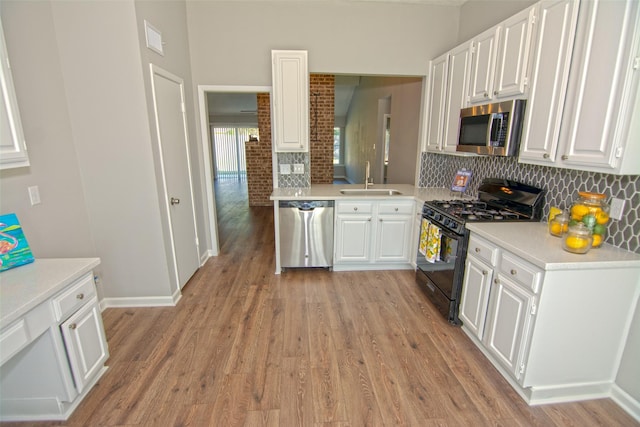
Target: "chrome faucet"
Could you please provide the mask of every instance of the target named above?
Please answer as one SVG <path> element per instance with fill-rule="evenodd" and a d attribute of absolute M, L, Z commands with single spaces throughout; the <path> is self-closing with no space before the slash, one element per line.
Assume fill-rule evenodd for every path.
<path fill-rule="evenodd" d="M 365 184 L 365 191 L 371 185 L 373 185 L 373 181 L 370 176 L 370 162 L 366 160 Z"/>

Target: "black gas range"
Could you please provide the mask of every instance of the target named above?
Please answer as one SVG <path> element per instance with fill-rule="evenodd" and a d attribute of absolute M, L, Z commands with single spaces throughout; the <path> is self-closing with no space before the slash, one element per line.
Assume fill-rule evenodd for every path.
<path fill-rule="evenodd" d="M 486 178 L 479 186 L 477 199 L 459 199 L 426 201 L 422 210 L 422 224 L 417 258 L 416 280 L 429 298 L 450 323 L 459 325 L 458 313 L 459 301 L 463 280 L 469 232 L 465 226 L 467 222 L 486 222 L 539 221 L 541 216 L 544 200 L 544 190 L 535 187 L 510 180 L 491 178 Z"/>

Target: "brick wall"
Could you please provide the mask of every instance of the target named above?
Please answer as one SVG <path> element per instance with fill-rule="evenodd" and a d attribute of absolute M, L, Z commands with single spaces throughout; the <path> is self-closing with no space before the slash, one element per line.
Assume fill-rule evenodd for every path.
<path fill-rule="evenodd" d="M 258 93 L 257 100 L 259 137 L 259 142 L 247 142 L 245 148 L 247 168 L 247 179 L 249 206 L 272 206 L 272 202 L 269 198 L 273 190 L 272 153 L 271 128 L 270 103 L 270 97 L 268 93 Z"/>
<path fill-rule="evenodd" d="M 322 74 L 310 74 L 310 112 L 309 116 L 310 126 L 310 156 L 311 184 L 329 184 L 333 183 L 333 134 L 334 122 L 335 76 Z"/>

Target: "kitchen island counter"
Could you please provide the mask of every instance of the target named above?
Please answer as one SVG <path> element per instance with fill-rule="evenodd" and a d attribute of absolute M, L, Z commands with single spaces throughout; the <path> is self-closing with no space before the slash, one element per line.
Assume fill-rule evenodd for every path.
<path fill-rule="evenodd" d="M 490 240 L 498 245 L 527 260 L 533 264 L 545 270 L 602 269 L 611 268 L 640 267 L 640 255 L 635 253 L 606 244 L 598 248 L 593 248 L 585 254 L 574 254 L 562 249 L 562 239 L 549 234 L 546 222 L 491 222 L 467 223 L 467 228 L 473 233 Z"/>

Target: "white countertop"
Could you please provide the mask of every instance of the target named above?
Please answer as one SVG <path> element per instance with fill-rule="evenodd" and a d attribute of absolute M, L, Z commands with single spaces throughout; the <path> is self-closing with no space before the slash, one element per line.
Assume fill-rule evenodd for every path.
<path fill-rule="evenodd" d="M 541 268 L 547 270 L 596 269 L 631 267 L 640 268 L 640 255 L 635 253 L 605 244 L 598 248 L 593 248 L 585 254 L 576 254 L 565 251 L 562 247 L 562 239 L 549 234 L 546 222 L 498 222 L 472 222 L 465 225 L 469 230 Z"/>
<path fill-rule="evenodd" d="M 0 273 L 0 330 L 55 294 L 73 281 L 90 271 L 101 263 L 99 258 L 66 258 L 62 259 L 37 259 L 32 263 L 20 266 Z"/>
<path fill-rule="evenodd" d="M 270 200 L 328 200 L 351 199 L 357 198 L 366 199 L 413 199 L 422 202 L 429 200 L 447 200 L 465 198 L 471 198 L 451 191 L 447 188 L 418 188 L 412 185 L 406 184 L 375 184 L 369 187 L 375 189 L 394 189 L 400 191 L 401 194 L 392 196 L 386 195 L 345 195 L 339 192 L 343 189 L 364 189 L 364 184 L 318 184 L 303 188 L 276 188 L 271 195 Z"/>

